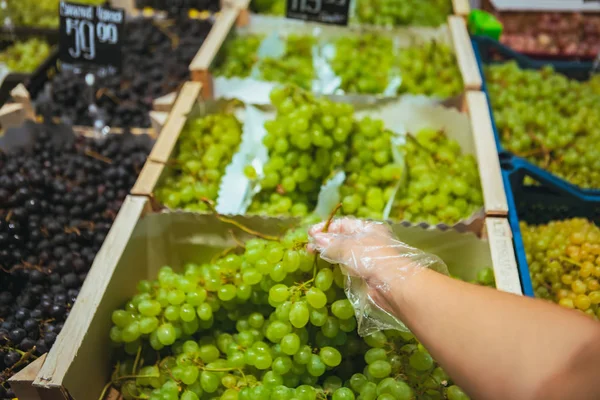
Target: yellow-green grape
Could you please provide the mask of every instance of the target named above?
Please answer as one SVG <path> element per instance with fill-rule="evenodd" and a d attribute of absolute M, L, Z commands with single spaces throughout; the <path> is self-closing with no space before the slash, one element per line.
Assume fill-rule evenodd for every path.
<path fill-rule="evenodd" d="M 264 141 L 270 157 L 264 168 L 264 175 L 261 181 L 261 191 L 253 200 L 248 212 L 262 214 L 303 216 L 314 209 L 321 186 L 334 171 L 344 165 L 348 149 L 348 140 L 354 127 L 353 108 L 350 104 L 334 103 L 324 98 L 316 98 L 310 93 L 294 86 L 288 86 L 283 88 L 274 89 L 271 94 L 271 100 L 277 111 L 277 118 L 264 124 L 267 131 Z"/>
<path fill-rule="evenodd" d="M 420 94 L 445 98 L 460 94 L 463 90 L 462 76 L 459 69 L 454 52 L 448 45 L 433 41 L 399 50 L 398 63 L 402 80 L 398 93 Z"/>
<path fill-rule="evenodd" d="M 356 8 L 358 21 L 369 24 L 389 26 L 407 25 L 428 26 L 438 26 L 445 23 L 447 16 L 452 13 L 452 4 L 450 0 L 357 0 Z"/>
<path fill-rule="evenodd" d="M 388 85 L 390 72 L 394 61 L 394 50 L 392 40 L 384 35 L 372 33 L 367 33 L 359 36 L 347 36 L 337 39 L 334 43 L 336 51 L 331 63 L 333 70 L 342 80 L 341 87 L 344 91 L 352 93 L 370 93 L 375 94 L 383 92 Z"/>
<path fill-rule="evenodd" d="M 207 211 L 208 207 L 202 199 L 217 200 L 219 185 L 226 168 L 236 151 L 241 140 L 242 130 L 240 122 L 231 114 L 215 114 L 188 120 L 177 143 L 176 155 L 166 166 L 166 175 L 156 190 L 155 195 L 160 202 L 173 209 L 179 208 L 191 211 Z"/>
<path fill-rule="evenodd" d="M 402 166 L 395 163 L 393 157 L 391 147 L 392 132 L 384 129 L 382 121 L 365 118 L 357 124 L 357 128 L 351 139 L 351 149 L 348 160 L 344 168 L 347 174 L 347 179 L 339 190 L 342 197 L 342 212 L 346 215 L 353 215 L 363 218 L 382 219 L 384 208 L 394 193 L 394 189 L 402 175 Z"/>
<path fill-rule="evenodd" d="M 444 223 L 448 225 L 452 225 L 469 217 L 483 206 L 483 199 L 477 162 L 474 156 L 462 153 L 460 145 L 455 141 L 447 138 L 445 132 L 429 129 L 418 131 L 417 136 L 407 135 L 407 143 L 402 147 L 405 157 L 408 174 L 408 183 L 400 192 L 396 199 L 392 213 L 392 218 L 414 222 L 426 222 L 431 224 Z"/>
<path fill-rule="evenodd" d="M 261 14 L 279 15 L 281 16 L 285 14 L 286 0 L 251 0 L 251 9 Z"/>
<path fill-rule="evenodd" d="M 0 54 L 0 63 L 5 63 L 10 71 L 17 72 L 23 72 L 28 73 L 32 72 L 49 56 L 51 49 L 50 45 L 45 40 L 37 38 L 33 38 L 25 41 L 19 41 L 1 51 Z"/>
<path fill-rule="evenodd" d="M 534 292 L 536 297 L 550 300 L 566 308 L 576 309 L 594 319 L 600 320 L 600 228 L 592 222 L 583 218 L 575 218 L 566 220 L 554 221 L 541 225 L 529 225 L 524 222 L 519 223 L 521 231 Z"/>
<path fill-rule="evenodd" d="M 600 78 L 596 77 L 587 82 L 572 80 L 548 67 L 538 70 L 521 70 L 515 62 L 486 67 L 486 78 L 495 120 L 502 145 L 507 150 L 530 161 L 535 164 L 568 181 L 583 188 L 600 188 L 600 149 L 598 145 L 600 138 L 600 111 L 596 105 L 600 103 Z"/>
<path fill-rule="evenodd" d="M 217 397 L 224 400 L 285 399 L 319 399 L 342 400 L 360 399 L 395 400 L 429 399 L 468 400 L 468 396 L 457 386 L 426 349 L 412 334 L 395 330 L 379 331 L 365 337 L 359 337 L 354 309 L 344 292 L 345 278 L 340 267 L 315 258 L 305 249 L 308 238 L 306 229 L 291 229 L 279 240 L 249 239 L 230 252 L 213 251 L 203 254 L 202 246 L 186 253 L 178 270 L 163 265 L 158 274 L 138 283 L 136 294 L 111 314 L 110 340 L 116 349 L 115 385 L 126 400 L 145 398 L 152 400 L 178 399 L 195 400 Z M 489 276 L 482 276 L 482 281 L 489 285 Z"/>
<path fill-rule="evenodd" d="M 250 74 L 253 67 L 258 59 L 257 55 L 257 51 L 263 38 L 261 35 L 245 35 L 236 37 L 227 42 L 224 48 L 224 61 L 215 71 L 215 75 L 221 75 L 229 78 L 234 77 L 246 77 Z"/>
<path fill-rule="evenodd" d="M 287 84 L 293 84 L 305 89 L 310 89 L 315 75 L 313 64 L 312 49 L 316 42 L 315 37 L 304 35 L 290 35 L 285 40 L 286 49 L 284 55 L 278 58 L 272 58 L 268 57 L 262 60 L 259 65 L 262 78 L 268 81 L 280 82 Z"/>
<path fill-rule="evenodd" d="M 60 0 L 8 0 L 5 15 L 9 17 L 13 25 L 18 26 L 44 27 L 51 28 L 58 28 L 59 24 L 58 10 Z M 103 4 L 105 0 L 75 0 L 74 3 L 98 5 Z"/>

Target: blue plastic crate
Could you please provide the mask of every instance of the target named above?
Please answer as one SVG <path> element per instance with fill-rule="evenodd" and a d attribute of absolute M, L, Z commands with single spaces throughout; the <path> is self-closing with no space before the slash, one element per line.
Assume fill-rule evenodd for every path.
<path fill-rule="evenodd" d="M 600 225 L 600 196 L 584 193 L 578 190 L 573 190 L 573 186 L 525 160 L 515 157 L 504 157 L 501 159 L 503 179 L 506 192 L 509 210 L 508 218 L 513 235 L 513 239 L 523 293 L 529 296 L 534 296 L 530 275 L 519 222 L 524 221 L 530 224 L 544 224 L 554 220 L 561 220 L 578 217 L 584 217 Z M 526 184 L 524 179 L 528 177 L 537 182 L 537 185 Z"/>
<path fill-rule="evenodd" d="M 484 65 L 504 62 L 514 60 L 522 69 L 539 69 L 544 67 L 550 65 L 558 72 L 572 79 L 576 79 L 581 81 L 589 79 L 592 68 L 592 62 L 560 61 L 535 60 L 523 55 L 500 43 L 490 38 L 481 36 L 472 36 L 472 43 L 482 79 L 482 89 L 485 93 L 487 98 L 497 148 L 500 158 L 506 160 L 525 160 L 512 154 L 502 146 L 495 121 L 483 68 Z M 570 183 L 563 179 L 552 174 L 548 174 L 551 179 L 559 186 L 567 186 L 573 191 L 579 191 L 584 194 L 596 195 L 600 195 L 600 188 L 594 189 L 584 189 Z M 505 161 L 503 164 L 507 165 Z"/>

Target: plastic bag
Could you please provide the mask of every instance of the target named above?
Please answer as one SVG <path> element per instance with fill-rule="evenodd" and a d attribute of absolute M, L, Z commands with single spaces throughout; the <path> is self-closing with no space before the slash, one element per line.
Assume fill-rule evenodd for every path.
<path fill-rule="evenodd" d="M 325 222 L 318 224 L 310 229 L 311 242 L 309 248 L 320 253 L 321 258 L 333 264 L 339 264 L 347 278 L 345 292 L 354 309 L 358 325 L 358 332 L 362 337 L 379 330 L 392 329 L 408 331 L 407 327 L 395 316 L 391 314 L 382 294 L 395 290 L 395 282 L 399 280 L 407 280 L 425 268 L 429 268 L 448 275 L 448 269 L 440 258 L 412 247 L 398 240 L 387 223 L 362 220 L 351 218 L 341 218 L 333 221 L 324 233 Z"/>

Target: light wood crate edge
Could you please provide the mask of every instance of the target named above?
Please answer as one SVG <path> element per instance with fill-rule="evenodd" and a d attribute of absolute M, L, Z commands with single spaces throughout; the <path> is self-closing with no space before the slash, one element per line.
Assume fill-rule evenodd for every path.
<path fill-rule="evenodd" d="M 457 61 L 463 80 L 465 90 L 480 90 L 482 86 L 482 81 L 475 55 L 467 29 L 466 22 L 462 17 L 456 16 L 448 16 L 448 25 Z"/>
<path fill-rule="evenodd" d="M 520 281 L 513 242 L 513 237 L 511 228 L 506 218 L 488 217 L 485 222 L 487 238 L 489 243 L 493 264 L 493 268 L 497 289 L 507 292 L 519 295 L 523 295 Z"/>
<path fill-rule="evenodd" d="M 487 216 L 506 216 L 508 213 L 508 205 L 493 129 L 487 99 L 484 93 L 479 91 L 470 91 L 466 93 L 466 105 L 468 114 L 471 122 L 472 134 L 475 146 L 481 183 L 483 192 L 485 212 Z"/>

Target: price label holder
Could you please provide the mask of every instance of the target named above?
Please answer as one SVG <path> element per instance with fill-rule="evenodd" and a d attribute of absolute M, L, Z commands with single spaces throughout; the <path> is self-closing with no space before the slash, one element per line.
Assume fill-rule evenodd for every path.
<path fill-rule="evenodd" d="M 59 33 L 59 58 L 65 64 L 75 66 L 84 70 L 91 70 L 106 69 L 109 74 L 118 72 L 121 67 L 121 51 L 123 40 L 125 17 L 125 12 L 121 9 L 113 9 L 108 7 L 77 4 L 61 1 L 59 7 L 60 26 Z"/>
<path fill-rule="evenodd" d="M 292 19 L 297 19 L 337 25 L 348 25 L 350 0 L 286 0 L 286 17 Z"/>
<path fill-rule="evenodd" d="M 92 126 L 97 137 L 105 135 L 111 130 L 105 123 L 106 117 L 96 103 L 97 78 L 120 73 L 122 59 L 121 49 L 124 38 L 125 10 L 106 7 L 77 4 L 61 1 L 59 5 L 60 26 L 59 31 L 59 56 L 63 68 L 84 76 L 86 87 L 85 97 L 88 103 L 88 111 L 94 121 Z"/>

